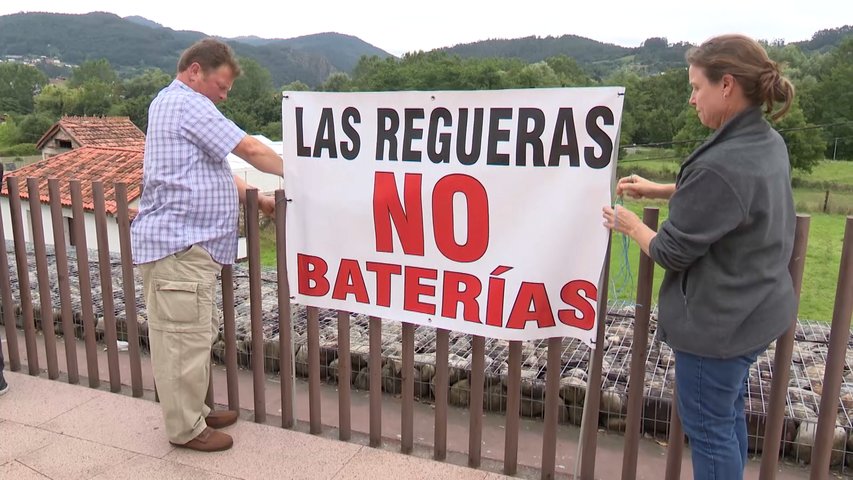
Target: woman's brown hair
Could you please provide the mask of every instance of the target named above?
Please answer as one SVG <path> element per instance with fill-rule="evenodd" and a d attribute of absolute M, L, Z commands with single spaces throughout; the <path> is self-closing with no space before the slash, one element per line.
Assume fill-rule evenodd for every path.
<path fill-rule="evenodd" d="M 697 47 L 691 48 L 686 54 L 686 60 L 690 65 L 702 68 L 707 78 L 714 83 L 719 82 L 725 74 L 730 74 L 735 78 L 742 88 L 747 99 L 757 105 L 765 105 L 765 113 L 773 113 L 771 117 L 774 121 L 785 115 L 792 105 L 795 93 L 792 83 L 782 75 L 778 64 L 770 59 L 764 48 L 756 41 L 743 35 L 729 34 L 711 38 Z M 774 113 L 774 106 L 777 102 L 783 105 Z"/>

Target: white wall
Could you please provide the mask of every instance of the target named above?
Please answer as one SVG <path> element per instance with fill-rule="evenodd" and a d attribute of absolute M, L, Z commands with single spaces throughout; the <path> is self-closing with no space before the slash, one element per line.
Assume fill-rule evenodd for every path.
<path fill-rule="evenodd" d="M 86 211 L 84 215 L 85 236 L 88 248 L 94 250 L 98 248 L 94 213 Z M 115 217 L 107 215 L 107 225 L 109 249 L 113 253 L 120 253 L 120 245 L 118 224 Z M 0 200 L 0 209 L 2 209 L 2 218 L 5 237 L 7 241 L 13 240 L 12 224 L 8 197 L 2 196 Z M 45 244 L 54 245 L 52 218 L 49 205 L 41 203 L 41 207 L 45 238 Z M 21 199 L 25 242 L 33 242 L 32 224 L 29 201 Z M 73 217 L 71 208 L 62 207 L 64 237 L 66 245 L 70 246 L 70 239 L 68 219 Z"/>
<path fill-rule="evenodd" d="M 259 171 L 247 162 L 233 154 L 229 154 L 227 158 L 233 174 L 240 177 L 250 185 L 257 188 L 262 193 L 270 193 L 276 190 L 284 188 L 283 178 L 270 174 Z M 257 139 L 274 150 L 281 156 L 283 152 L 283 143 L 272 141 L 261 135 L 252 135 Z"/>

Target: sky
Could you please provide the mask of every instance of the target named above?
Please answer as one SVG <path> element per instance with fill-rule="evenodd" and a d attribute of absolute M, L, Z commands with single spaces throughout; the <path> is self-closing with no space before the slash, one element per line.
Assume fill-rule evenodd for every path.
<path fill-rule="evenodd" d="M 193 30 L 224 37 L 251 35 L 268 38 L 286 38 L 331 31 L 356 36 L 395 55 L 488 39 L 572 34 L 629 47 L 638 46 L 648 37 L 666 37 L 671 42 L 686 41 L 696 44 L 713 35 L 735 32 L 766 40 L 783 39 L 787 42 L 807 40 L 818 30 L 853 24 L 853 2 L 846 0 L 746 0 L 721 2 L 681 0 L 561 0 L 493 1 L 473 0 L 434 0 L 416 3 L 403 0 L 312 0 L 306 1 L 242 0 L 231 2 L 167 1 L 63 0 L 1 0 L 0 15 L 29 11 L 64 13 L 110 12 L 122 16 L 139 15 L 176 30 Z"/>

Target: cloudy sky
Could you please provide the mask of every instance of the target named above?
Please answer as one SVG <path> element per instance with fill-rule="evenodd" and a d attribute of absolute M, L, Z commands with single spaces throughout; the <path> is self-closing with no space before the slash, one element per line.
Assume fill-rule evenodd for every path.
<path fill-rule="evenodd" d="M 28 11 L 71 13 L 106 11 L 122 16 L 139 15 L 176 30 L 193 30 L 224 37 L 251 35 L 269 38 L 285 38 L 330 31 L 354 35 L 394 54 L 435 48 L 486 39 L 573 34 L 625 46 L 637 46 L 647 37 L 664 36 L 670 40 L 697 43 L 716 33 L 738 32 L 766 40 L 783 39 L 789 42 L 809 39 L 815 31 L 853 23 L 853 2 L 842 0 L 709 1 L 643 0 L 578 1 L 572 0 L 485 1 L 481 0 L 434 0 L 414 3 L 403 0 L 333 0 L 295 1 L 243 0 L 231 2 L 169 1 L 155 0 L 118 2 L 114 0 L 1 0 L 0 15 Z"/>

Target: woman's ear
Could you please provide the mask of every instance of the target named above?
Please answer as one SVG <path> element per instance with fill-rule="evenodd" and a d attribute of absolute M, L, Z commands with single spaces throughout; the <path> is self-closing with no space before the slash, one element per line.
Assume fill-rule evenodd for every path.
<path fill-rule="evenodd" d="M 736 80 L 731 74 L 725 74 L 721 79 L 723 97 L 729 97 L 732 93 L 735 86 Z"/>

